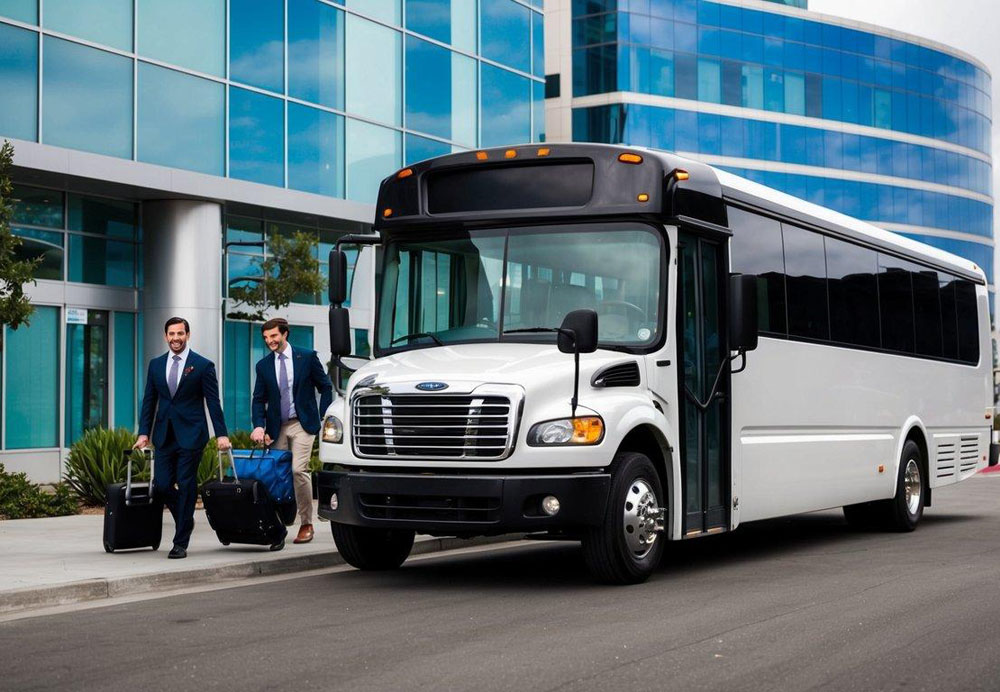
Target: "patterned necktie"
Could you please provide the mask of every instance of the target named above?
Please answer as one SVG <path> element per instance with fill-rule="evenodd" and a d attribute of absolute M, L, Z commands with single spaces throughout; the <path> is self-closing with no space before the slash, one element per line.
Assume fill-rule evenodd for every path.
<path fill-rule="evenodd" d="M 283 352 L 279 356 L 279 386 L 281 414 L 281 421 L 286 422 L 291 416 L 291 401 L 289 381 L 285 362 L 287 357 Z"/>
<path fill-rule="evenodd" d="M 181 357 L 178 355 L 174 355 L 168 379 L 168 388 L 172 399 L 176 392 L 178 384 L 178 374 Z"/>

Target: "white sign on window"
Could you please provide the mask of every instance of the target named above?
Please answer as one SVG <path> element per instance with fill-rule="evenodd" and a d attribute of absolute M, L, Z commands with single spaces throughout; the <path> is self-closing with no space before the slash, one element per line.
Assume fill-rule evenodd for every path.
<path fill-rule="evenodd" d="M 86 325 L 88 322 L 88 310 L 81 308 L 66 308 L 66 324 L 82 324 Z"/>

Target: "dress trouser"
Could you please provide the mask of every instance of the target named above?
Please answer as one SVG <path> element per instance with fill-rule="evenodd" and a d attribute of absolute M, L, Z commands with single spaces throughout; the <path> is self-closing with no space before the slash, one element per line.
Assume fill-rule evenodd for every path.
<path fill-rule="evenodd" d="M 297 419 L 293 418 L 282 424 L 277 440 L 273 443 L 272 448 L 291 451 L 293 459 L 293 478 L 296 501 L 301 524 L 312 524 L 313 507 L 312 480 L 309 466 L 315 435 L 306 432 Z"/>
<path fill-rule="evenodd" d="M 169 422 L 165 443 L 155 449 L 154 459 L 155 469 L 155 491 L 164 501 L 174 519 L 176 527 L 173 544 L 187 549 L 194 526 L 194 513 L 197 496 L 197 473 L 204 447 L 194 450 L 183 449 L 178 444 Z"/>

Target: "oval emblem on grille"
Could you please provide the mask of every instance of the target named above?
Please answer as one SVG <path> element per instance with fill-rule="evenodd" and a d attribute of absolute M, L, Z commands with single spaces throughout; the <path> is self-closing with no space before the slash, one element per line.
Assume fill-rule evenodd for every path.
<path fill-rule="evenodd" d="M 416 385 L 416 389 L 423 391 L 440 391 L 448 388 L 449 384 L 442 382 L 423 382 Z"/>

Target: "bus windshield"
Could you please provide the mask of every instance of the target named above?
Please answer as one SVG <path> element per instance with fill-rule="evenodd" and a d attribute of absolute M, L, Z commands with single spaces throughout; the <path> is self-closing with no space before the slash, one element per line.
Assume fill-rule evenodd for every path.
<path fill-rule="evenodd" d="M 385 248 L 376 343 L 379 352 L 461 343 L 508 341 L 554 341 L 554 334 L 504 334 L 510 330 L 559 326 L 569 311 L 586 308 L 595 310 L 599 316 L 599 340 L 601 347 L 635 349 L 658 343 L 663 329 L 662 310 L 666 266 L 663 236 L 653 227 L 638 223 L 604 223 L 429 233 L 391 237 Z"/>

